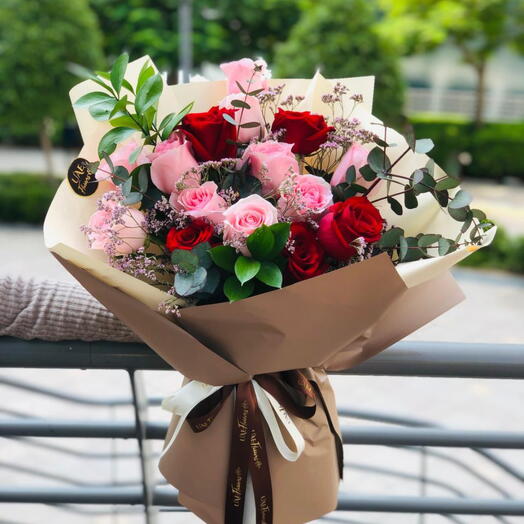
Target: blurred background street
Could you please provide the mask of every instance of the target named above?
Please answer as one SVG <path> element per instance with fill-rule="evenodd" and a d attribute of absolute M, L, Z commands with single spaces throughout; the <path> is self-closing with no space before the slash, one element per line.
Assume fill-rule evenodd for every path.
<path fill-rule="evenodd" d="M 453 271 L 466 295 L 466 301 L 410 336 L 409 340 L 524 344 L 524 2 L 516 0 L 181 0 L 1 0 L 0 9 L 0 278 L 6 275 L 73 281 L 44 248 L 41 225 L 52 196 L 82 144 L 69 103 L 68 90 L 79 80 L 70 73 L 72 63 L 103 71 L 124 50 L 134 59 L 148 53 L 171 84 L 195 74 L 212 80 L 222 78 L 217 64 L 246 56 L 266 58 L 274 77 L 311 77 L 318 68 L 328 78 L 376 75 L 374 114 L 400 130 L 410 121 L 418 138 L 431 138 L 437 146 L 430 154 L 445 170 L 461 175 L 464 188 L 473 193 L 475 206 L 484 209 L 500 228 L 494 243 L 468 259 Z M 524 431 L 524 381 L 335 376 L 333 383 L 340 406 L 423 419 L 458 429 Z M 140 473 L 137 462 L 124 460 L 111 467 L 108 461 L 84 461 L 78 456 L 58 454 L 11 439 L 0 440 L 0 485 L 64 486 L 64 477 L 74 477 L 79 484 L 138 482 Z M 342 488 L 348 493 L 420 496 L 420 485 L 405 476 L 420 474 L 420 456 L 405 449 L 363 446 L 347 448 L 348 472 Z M 129 395 L 128 379 L 123 371 L 0 370 L 2 377 L 96 398 Z M 138 509 L 90 508 L 11 504 L 0 504 L 0 524 L 81 523 L 106 524 L 142 523 L 143 517 Z M 129 420 L 132 408 L 91 408 L 42 397 L 0 384 L 2 411 L 49 418 Z M 454 493 L 437 483 L 427 485 L 425 495 L 496 498 L 502 494 L 454 464 L 429 456 L 426 469 L 433 479 L 453 485 Z M 524 500 L 524 484 L 471 450 L 449 449 L 448 453 L 504 489 L 505 495 Z M 448 522 L 445 516 L 365 513 L 340 515 L 344 522 L 411 524 Z M 70 450 L 115 453 L 136 452 L 136 442 L 46 438 L 49 444 L 65 444 Z M 182 378 L 177 372 L 145 372 L 143 378 L 149 396 L 166 396 L 178 388 Z M 499 450 L 496 454 L 524 474 L 524 452 Z M 201 522 L 190 514 L 160 513 L 158 524 Z M 519 518 L 461 517 L 458 523 L 522 522 Z M 153 407 L 152 420 L 168 421 L 168 414 Z M 390 476 L 379 471 L 382 467 L 405 475 Z M 154 442 L 154 452 L 160 451 L 160 442 Z"/>

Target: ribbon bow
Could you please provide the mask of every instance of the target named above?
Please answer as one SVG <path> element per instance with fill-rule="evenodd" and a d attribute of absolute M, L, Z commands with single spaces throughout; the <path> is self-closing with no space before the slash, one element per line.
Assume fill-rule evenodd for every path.
<path fill-rule="evenodd" d="M 232 392 L 235 397 L 234 414 L 231 435 L 229 469 L 226 491 L 225 524 L 242 524 L 245 505 L 252 499 L 246 496 L 247 491 L 251 491 L 250 476 L 254 496 L 256 519 L 256 524 L 273 524 L 273 512 L 272 485 L 263 426 L 265 420 L 279 453 L 287 460 L 293 462 L 299 458 L 305 447 L 305 441 L 288 414 L 304 419 L 310 419 L 316 412 L 316 398 L 320 400 L 331 432 L 335 440 L 340 479 L 343 471 L 342 442 L 335 428 L 318 384 L 308 378 L 299 370 L 270 374 L 257 375 L 250 381 L 234 385 L 212 386 L 196 381 L 191 381 L 174 394 L 164 400 L 161 407 L 180 416 L 178 423 L 162 454 L 169 451 L 186 419 L 194 432 L 205 431 L 211 424 Z M 288 446 L 282 433 L 282 427 L 287 432 L 294 445 L 294 450 Z"/>

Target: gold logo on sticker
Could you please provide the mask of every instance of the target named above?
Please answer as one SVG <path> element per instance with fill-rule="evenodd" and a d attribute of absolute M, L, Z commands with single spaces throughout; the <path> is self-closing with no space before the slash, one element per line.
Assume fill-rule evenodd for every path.
<path fill-rule="evenodd" d="M 71 187 L 75 193 L 81 196 L 89 196 L 95 193 L 98 187 L 98 182 L 95 177 L 95 173 L 91 169 L 91 163 L 87 160 L 82 158 L 78 158 L 73 161 L 68 170 L 68 180 Z"/>

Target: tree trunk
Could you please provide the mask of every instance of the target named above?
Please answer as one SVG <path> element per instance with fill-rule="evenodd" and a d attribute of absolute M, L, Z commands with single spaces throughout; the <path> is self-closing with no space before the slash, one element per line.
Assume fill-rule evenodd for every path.
<path fill-rule="evenodd" d="M 484 113 L 485 91 L 486 90 L 485 81 L 486 64 L 484 61 L 476 65 L 475 69 L 477 76 L 477 83 L 475 91 L 475 109 L 474 118 L 476 127 L 480 127 L 483 123 L 484 117 Z"/>
<path fill-rule="evenodd" d="M 40 144 L 42 151 L 44 155 L 46 170 L 46 174 L 48 179 L 52 177 L 54 172 L 52 149 L 53 149 L 51 138 L 51 132 L 53 123 L 51 118 L 46 117 L 41 121 L 40 136 Z"/>

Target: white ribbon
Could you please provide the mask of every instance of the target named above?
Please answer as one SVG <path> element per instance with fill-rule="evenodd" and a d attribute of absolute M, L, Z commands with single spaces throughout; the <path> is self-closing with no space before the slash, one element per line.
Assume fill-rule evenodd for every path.
<path fill-rule="evenodd" d="M 288 461 L 293 462 L 299 458 L 305 447 L 305 442 L 298 429 L 285 410 L 274 397 L 254 380 L 251 380 L 255 392 L 259 408 L 267 424 L 279 453 Z M 162 452 L 161 457 L 167 453 L 175 441 L 188 415 L 194 407 L 217 391 L 221 389 L 221 386 L 212 386 L 195 380 L 186 384 L 178 391 L 163 400 L 162 408 L 180 416 L 172 436 Z M 282 427 L 284 428 L 293 442 L 295 450 L 291 449 L 287 444 L 282 432 Z M 281 426 L 277 420 L 278 416 Z"/>

